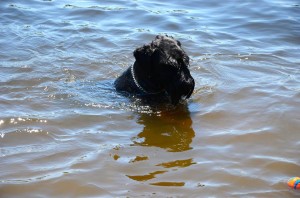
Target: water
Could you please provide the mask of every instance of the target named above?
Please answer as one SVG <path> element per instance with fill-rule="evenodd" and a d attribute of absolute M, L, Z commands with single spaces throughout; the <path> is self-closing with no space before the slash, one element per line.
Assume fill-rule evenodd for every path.
<path fill-rule="evenodd" d="M 0 197 L 196 197 L 299 197 L 299 192 L 288 188 L 286 182 L 289 178 L 300 175 L 300 58 L 300 2 L 296 0 L 232 1 L 174 1 L 166 2 L 154 0 L 115 1 L 66 1 L 44 0 L 13 1 L 1 0 L 0 5 L 0 163 Z M 191 99 L 176 108 L 154 105 L 150 106 L 134 98 L 127 98 L 114 91 L 113 80 L 135 61 L 132 55 L 134 49 L 152 40 L 156 34 L 169 34 L 180 40 L 191 59 L 191 72 L 196 82 L 196 87 Z"/>

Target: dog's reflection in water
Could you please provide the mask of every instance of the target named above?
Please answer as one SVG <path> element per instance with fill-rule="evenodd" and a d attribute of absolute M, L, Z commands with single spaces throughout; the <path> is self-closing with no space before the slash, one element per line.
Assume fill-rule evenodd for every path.
<path fill-rule="evenodd" d="M 179 152 L 191 149 L 190 145 L 195 134 L 195 133 L 192 127 L 192 120 L 190 116 L 190 112 L 185 104 L 181 104 L 168 111 L 161 111 L 158 115 L 148 114 L 141 114 L 137 122 L 145 127 L 143 129 L 136 137 L 133 138 L 134 145 L 148 146 L 152 146 L 159 147 L 165 149 L 170 152 Z"/>

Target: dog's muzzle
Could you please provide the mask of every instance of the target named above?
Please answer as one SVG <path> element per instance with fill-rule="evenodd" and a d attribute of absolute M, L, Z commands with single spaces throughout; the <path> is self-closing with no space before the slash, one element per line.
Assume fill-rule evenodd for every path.
<path fill-rule="evenodd" d="M 189 78 L 183 81 L 174 83 L 170 82 L 168 86 L 166 87 L 166 91 L 169 96 L 172 103 L 172 104 L 176 105 L 177 104 L 182 100 L 189 99 L 192 94 L 194 90 L 195 84 L 194 79 L 191 77 L 189 77 Z"/>

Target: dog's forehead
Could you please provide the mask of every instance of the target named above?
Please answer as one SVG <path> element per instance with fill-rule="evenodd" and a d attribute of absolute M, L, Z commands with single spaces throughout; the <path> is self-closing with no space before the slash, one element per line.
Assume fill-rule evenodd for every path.
<path fill-rule="evenodd" d="M 160 46 L 161 47 L 171 47 L 180 48 L 180 47 L 175 39 L 168 37 L 159 37 L 161 38 L 157 39 L 154 41 L 156 45 Z"/>
<path fill-rule="evenodd" d="M 178 41 L 172 38 L 164 36 L 162 36 L 157 38 L 153 41 L 154 45 L 160 48 L 160 50 L 161 50 L 165 51 L 163 52 L 171 56 L 183 56 L 184 54 L 184 52 L 180 45 Z"/>

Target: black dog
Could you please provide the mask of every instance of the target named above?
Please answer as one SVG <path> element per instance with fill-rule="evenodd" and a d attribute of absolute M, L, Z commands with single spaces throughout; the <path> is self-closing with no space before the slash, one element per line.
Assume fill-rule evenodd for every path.
<path fill-rule="evenodd" d="M 169 36 L 156 36 L 156 38 L 149 44 L 136 49 L 133 54 L 136 60 L 134 64 L 123 73 L 115 82 L 116 91 L 125 92 L 130 94 L 147 96 L 154 95 L 167 95 L 175 106 L 181 99 L 186 99 L 190 97 L 194 89 L 195 84 L 188 68 L 189 64 L 189 58 L 182 48 L 180 42 Z"/>

